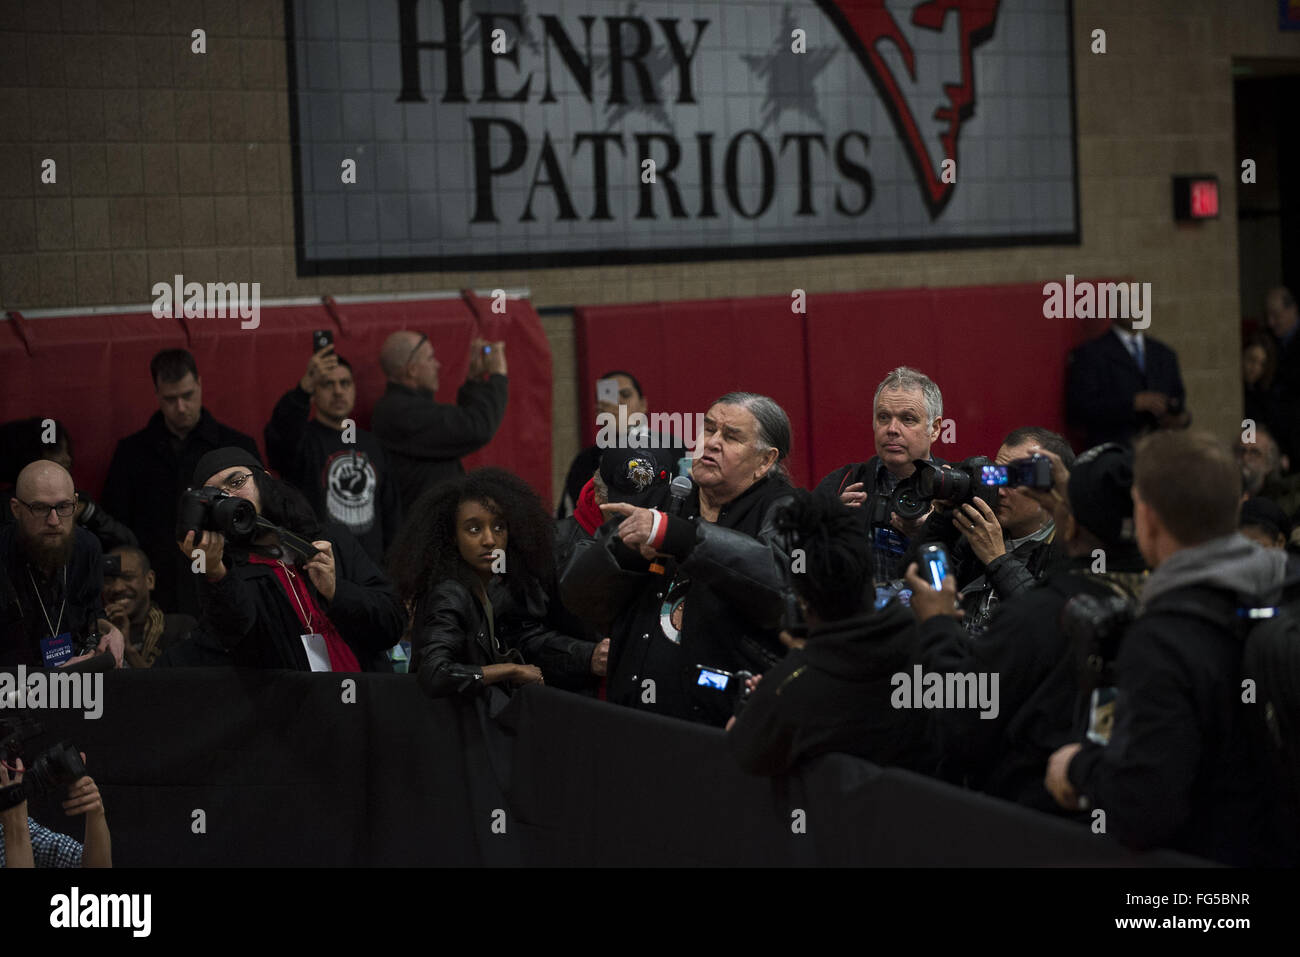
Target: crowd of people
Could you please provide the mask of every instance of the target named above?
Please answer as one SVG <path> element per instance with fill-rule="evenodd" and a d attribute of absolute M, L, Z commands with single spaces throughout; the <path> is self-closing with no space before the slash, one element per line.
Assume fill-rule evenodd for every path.
<path fill-rule="evenodd" d="M 0 530 L 0 666 L 87 668 L 219 665 L 339 672 L 409 670 L 425 693 L 496 708 L 518 686 L 542 683 L 644 711 L 725 728 L 728 748 L 747 771 L 777 775 L 822 752 L 848 752 L 1088 824 L 1103 809 L 1110 832 L 1135 848 L 1170 847 L 1234 865 L 1297 862 L 1292 754 L 1270 737 L 1261 699 L 1289 720 L 1291 701 L 1242 695 L 1250 609 L 1287 607 L 1298 574 L 1289 553 L 1300 488 L 1287 473 L 1285 395 L 1247 382 L 1272 404 L 1234 448 L 1190 426 L 1175 355 L 1139 330 L 1118 327 L 1070 356 L 1068 416 L 1089 442 L 1077 455 L 1066 438 L 1031 421 L 1013 423 L 994 455 L 947 463 L 934 454 L 943 418 L 943 393 L 929 376 L 908 366 L 889 371 L 872 395 L 873 455 L 829 473 L 811 491 L 793 487 L 786 466 L 793 438 L 787 413 L 768 395 L 728 391 L 709 405 L 688 460 L 673 441 L 582 450 L 570 471 L 557 520 L 526 482 L 496 467 L 465 473 L 458 459 L 490 441 L 507 405 L 504 344 L 474 342 L 469 375 L 453 405 L 435 402 L 439 364 L 425 335 L 395 332 L 378 357 L 389 384 L 367 432 L 345 427 L 356 399 L 351 365 L 328 345 L 314 352 L 300 381 L 275 404 L 264 434 L 272 475 L 251 438 L 221 424 L 205 410 L 194 358 L 180 349 L 158 353 L 150 367 L 160 408 L 143 431 L 119 441 L 100 502 L 75 489 L 70 437 L 33 419 L 5 426 L 10 519 Z M 1285 355 L 1296 329 L 1294 301 L 1287 297 L 1272 328 Z M 618 404 L 647 408 L 638 380 L 618 371 Z M 999 466 L 1040 476 L 990 485 Z M 938 553 L 947 574 L 925 574 Z"/>

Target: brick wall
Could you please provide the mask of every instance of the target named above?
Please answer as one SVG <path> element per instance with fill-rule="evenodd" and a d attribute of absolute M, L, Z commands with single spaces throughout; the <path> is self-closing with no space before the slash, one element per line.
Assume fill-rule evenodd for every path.
<path fill-rule="evenodd" d="M 1279 32 L 1275 0 L 1077 0 L 1074 8 L 1082 246 L 818 257 L 740 262 L 300 278 L 295 275 L 284 12 L 280 0 L 104 0 L 12 0 L 0 4 L 0 305 L 21 309 L 148 302 L 152 281 L 179 273 L 261 282 L 263 298 L 311 294 L 527 286 L 537 306 L 813 291 L 1048 280 L 1071 274 L 1125 275 L 1154 284 L 1153 334 L 1178 349 L 1196 421 L 1227 436 L 1240 414 L 1236 192 L 1240 161 L 1233 151 L 1232 57 L 1300 57 L 1300 33 Z M 576 388 L 572 331 L 567 316 L 546 319 L 555 361 L 555 488 L 578 444 Z M 1217 172 L 1224 218 L 1198 227 L 1176 227 L 1170 208 L 1170 176 L 1189 172 Z M 1095 27 L 1107 31 L 1107 54 L 1090 53 L 1090 34 Z M 207 54 L 190 53 L 190 30 L 207 30 Z M 57 161 L 57 183 L 40 183 L 41 160 Z M 968 334 L 954 316 L 954 335 Z"/>

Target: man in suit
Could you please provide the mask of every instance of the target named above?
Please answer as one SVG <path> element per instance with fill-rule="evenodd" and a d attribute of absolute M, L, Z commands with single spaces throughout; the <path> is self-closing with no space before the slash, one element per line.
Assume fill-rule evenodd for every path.
<path fill-rule="evenodd" d="M 118 441 L 105 482 L 101 503 L 109 512 L 135 532 L 156 573 L 158 604 L 175 612 L 197 616 L 200 612 L 198 594 L 189 559 L 179 555 L 174 541 L 180 495 L 189 485 L 194 466 L 205 453 L 228 446 L 241 447 L 260 461 L 254 439 L 217 421 L 203 405 L 202 384 L 194 357 L 187 350 L 175 349 L 160 351 L 149 363 L 159 407 L 144 429 Z"/>
<path fill-rule="evenodd" d="M 1274 383 L 1274 391 L 1279 399 L 1293 403 L 1300 395 L 1300 334 L 1300 314 L 1294 297 L 1286 287 L 1278 286 L 1269 291 L 1266 302 L 1268 326 L 1276 342 L 1278 353 L 1278 365 Z"/>
<path fill-rule="evenodd" d="M 1074 349 L 1067 360 L 1067 419 L 1071 426 L 1083 430 L 1087 448 L 1106 442 L 1129 444 L 1139 435 L 1159 429 L 1183 429 L 1190 423 L 1190 415 L 1185 408 L 1185 392 L 1175 352 L 1164 344 L 1133 328 L 1134 320 L 1114 318 L 1109 332 Z"/>

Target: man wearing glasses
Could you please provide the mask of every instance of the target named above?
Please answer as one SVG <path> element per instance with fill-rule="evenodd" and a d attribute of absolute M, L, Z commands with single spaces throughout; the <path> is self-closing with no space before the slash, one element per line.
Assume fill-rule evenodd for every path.
<path fill-rule="evenodd" d="M 465 472 L 459 460 L 489 443 L 504 417 L 507 400 L 506 362 L 503 342 L 490 343 L 477 338 L 471 343 L 468 380 L 459 389 L 456 404 L 439 403 L 433 398 L 439 384 L 438 373 L 440 366 L 427 336 L 406 330 L 391 334 L 381 349 L 380 364 L 388 380 L 387 390 L 374 407 L 371 426 L 388 453 L 400 493 L 403 511 L 408 511 L 424 489 Z"/>
<path fill-rule="evenodd" d="M 230 445 L 244 449 L 260 461 L 255 439 L 217 421 L 203 406 L 203 389 L 194 358 L 187 350 L 173 349 L 157 353 L 149 365 L 160 408 L 142 430 L 118 441 L 101 496 L 103 508 L 134 531 L 143 550 L 150 556 L 157 579 L 156 596 L 160 604 L 171 611 L 198 616 L 199 600 L 188 560 L 177 554 L 174 537 L 179 497 L 188 486 L 193 468 L 204 454 Z"/>
<path fill-rule="evenodd" d="M 30 667 L 62 667 L 87 661 L 101 652 L 111 652 L 114 666 L 120 666 L 124 649 L 124 637 L 105 617 L 102 599 L 102 552 L 96 537 L 74 523 L 75 493 L 72 477 L 60 465 L 43 459 L 22 469 L 9 504 L 15 522 L 0 529 L 0 665 L 26 665 Z"/>

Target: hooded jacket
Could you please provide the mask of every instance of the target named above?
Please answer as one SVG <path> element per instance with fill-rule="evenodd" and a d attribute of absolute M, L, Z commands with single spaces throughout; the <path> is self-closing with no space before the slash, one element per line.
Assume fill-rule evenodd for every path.
<path fill-rule="evenodd" d="M 565 605 L 611 638 L 608 674 L 608 701 L 722 727 L 733 712 L 732 699 L 726 693 L 697 685 L 697 664 L 727 671 L 763 672 L 783 656 L 784 648 L 777 637 L 786 605 L 790 559 L 774 523 L 775 512 L 791 499 L 789 484 L 766 476 L 721 509 L 716 524 L 698 518 L 698 489 L 685 501 L 682 517 L 672 517 L 664 550 L 672 555 L 657 573 L 641 555 L 624 546 L 617 533 L 618 521 L 607 522 L 591 540 L 579 541 L 561 579 L 561 594 Z"/>
<path fill-rule="evenodd" d="M 1114 728 L 1108 746 L 1086 743 L 1070 763 L 1067 776 L 1078 793 L 1087 797 L 1091 807 L 1105 810 L 1108 832 L 1135 848 L 1162 846 L 1233 865 L 1275 864 L 1279 841 L 1278 794 L 1270 781 L 1261 737 L 1251 733 L 1249 703 L 1243 703 L 1241 669 L 1244 644 L 1235 627 L 1240 597 L 1270 596 L 1284 581 L 1287 558 L 1283 552 L 1265 549 L 1234 533 L 1173 554 L 1152 573 L 1143 592 L 1140 615 L 1124 635 L 1116 666 L 1118 689 Z"/>
<path fill-rule="evenodd" d="M 879 612 L 812 627 L 804 648 L 796 649 L 764 675 L 727 737 L 729 748 L 746 771 L 766 775 L 782 774 L 800 761 L 829 751 L 853 754 L 882 765 L 895 765 L 926 774 L 934 772 L 935 760 L 928 710 L 896 709 L 891 702 L 893 675 L 909 670 L 916 653 L 917 631 L 909 608 L 893 602 Z"/>

